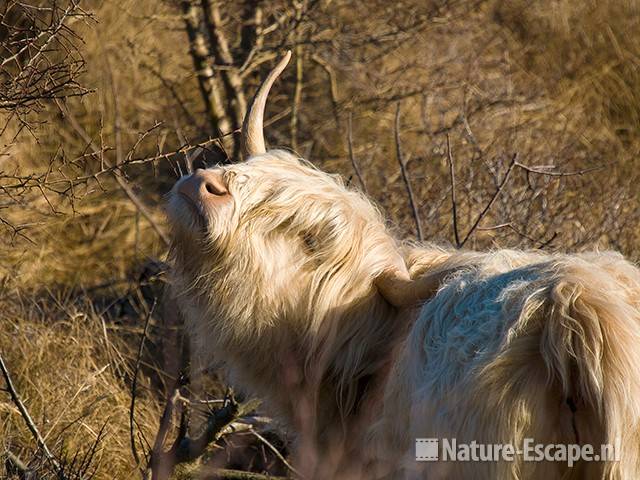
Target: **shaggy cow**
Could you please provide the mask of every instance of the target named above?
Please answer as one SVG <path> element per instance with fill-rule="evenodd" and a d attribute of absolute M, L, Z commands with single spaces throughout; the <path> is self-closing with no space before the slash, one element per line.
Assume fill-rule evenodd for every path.
<path fill-rule="evenodd" d="M 233 384 L 263 398 L 271 412 L 297 433 L 299 467 L 311 478 L 593 479 L 598 478 L 635 479 L 639 475 L 640 361 L 640 272 L 616 253 L 567 255 L 512 251 L 483 253 L 448 250 L 429 245 L 401 246 L 387 230 L 380 212 L 365 196 L 286 151 L 265 149 L 262 121 L 267 92 L 288 61 L 288 53 L 258 91 L 242 127 L 246 162 L 197 171 L 179 180 L 171 193 L 168 210 L 173 232 L 174 287 L 191 337 L 193 361 L 203 367 L 223 362 Z M 572 467 L 561 461 L 528 462 L 518 454 L 514 460 L 416 462 L 415 439 L 425 437 L 521 447 L 527 438 L 542 444 L 593 444 L 615 444 L 618 461 L 578 462 Z"/>

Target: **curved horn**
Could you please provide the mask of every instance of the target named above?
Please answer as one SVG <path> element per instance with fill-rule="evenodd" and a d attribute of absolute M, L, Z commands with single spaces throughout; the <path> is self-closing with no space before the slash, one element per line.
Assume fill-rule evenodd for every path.
<path fill-rule="evenodd" d="M 407 271 L 391 270 L 393 271 L 386 271 L 377 278 L 375 284 L 382 296 L 390 303 L 396 307 L 403 308 L 415 306 L 420 303 L 426 301 L 436 293 L 444 276 L 443 272 L 438 272 L 434 274 L 428 274 L 415 279 L 411 279 Z"/>
<path fill-rule="evenodd" d="M 251 102 L 246 113 L 243 123 L 241 135 L 241 145 L 244 159 L 246 159 L 251 156 L 266 153 L 266 149 L 263 131 L 263 120 L 266 102 L 268 94 L 274 82 L 287 65 L 291 57 L 291 51 L 287 51 L 283 57 L 269 74 L 256 93 Z"/>

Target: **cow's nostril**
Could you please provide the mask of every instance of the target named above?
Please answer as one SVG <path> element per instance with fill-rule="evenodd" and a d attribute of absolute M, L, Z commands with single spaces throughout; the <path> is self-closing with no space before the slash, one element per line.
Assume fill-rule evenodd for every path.
<path fill-rule="evenodd" d="M 205 183 L 205 188 L 208 193 L 214 195 L 218 196 L 222 196 L 228 193 L 226 188 L 222 185 L 218 184 L 217 182 L 207 181 Z"/>

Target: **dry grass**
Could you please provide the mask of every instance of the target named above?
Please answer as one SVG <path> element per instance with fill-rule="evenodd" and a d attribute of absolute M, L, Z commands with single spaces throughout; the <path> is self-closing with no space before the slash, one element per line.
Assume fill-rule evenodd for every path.
<path fill-rule="evenodd" d="M 43 293 L 41 299 L 16 297 L 2 305 L 0 341 L 0 349 L 13 376 L 18 390 L 50 448 L 70 463 L 76 454 L 81 458 L 98 442 L 96 453 L 87 472 L 97 471 L 95 479 L 131 478 L 135 474 L 129 446 L 129 417 L 131 358 L 122 357 L 132 350 L 124 344 L 121 335 L 105 328 L 104 319 L 88 304 L 73 305 L 68 298 L 56 298 L 53 293 Z M 18 411 L 9 401 L 2 401 L 1 407 L 0 437 L 4 438 L 2 447 L 25 459 L 33 459 L 33 439 Z M 146 438 L 153 438 L 155 423 L 160 414 L 160 406 L 155 393 L 142 388 L 137 403 L 137 419 Z M 142 384 L 150 385 L 143 377 Z"/>
<path fill-rule="evenodd" d="M 513 153 L 526 165 L 554 165 L 554 171 L 570 172 L 601 166 L 601 170 L 585 175 L 550 177 L 518 170 L 467 246 L 474 248 L 506 246 L 564 249 L 615 248 L 634 258 L 640 257 L 637 160 L 640 150 L 640 7 L 637 1 L 599 1 L 560 0 L 547 5 L 495 0 L 472 7 L 468 1 L 446 9 L 408 44 L 354 47 L 358 33 L 386 26 L 390 13 L 380 4 L 365 14 L 338 7 L 330 21 L 350 27 L 335 37 L 342 50 L 319 43 L 308 48 L 332 61 L 339 82 L 338 114 L 342 123 L 337 126 L 325 72 L 311 61 L 306 64 L 299 133 L 299 150 L 326 169 L 352 175 L 346 144 L 346 113 L 353 111 L 355 152 L 370 194 L 388 211 L 399 233 L 409 236 L 414 228 L 394 154 L 393 129 L 394 99 L 422 86 L 429 95 L 408 95 L 402 101 L 402 140 L 427 239 L 453 241 L 446 139 L 450 135 L 456 167 L 459 221 L 464 234 L 493 193 Z M 93 464 L 98 479 L 137 478 L 129 443 L 129 409 L 131 377 L 144 311 L 107 308 L 134 291 L 141 266 L 148 258 L 162 258 L 166 251 L 148 223 L 107 175 L 101 185 L 89 182 L 73 207 L 63 196 L 49 198 L 58 213 L 35 190 L 1 213 L 28 225 L 28 240 L 6 234 L 0 247 L 0 350 L 37 425 L 55 452 L 87 452 L 105 426 Z M 86 65 L 85 84 L 96 92 L 68 106 L 97 144 L 113 147 L 104 154 L 114 161 L 118 135 L 125 153 L 134 145 L 141 131 L 163 121 L 138 148 L 139 155 L 153 155 L 160 145 L 165 151 L 200 137 L 205 123 L 182 24 L 169 3 L 152 0 L 91 4 L 97 22 L 79 26 Z M 37 138 L 25 133 L 0 164 L 2 171 L 43 172 L 55 154 L 75 158 L 88 148 L 53 105 L 41 114 Z M 175 178 L 172 165 L 159 161 L 156 171 L 147 166 L 127 170 L 130 179 L 162 225 L 162 197 Z M 34 442 L 8 396 L 0 393 L 0 447 L 30 460 L 35 452 Z M 161 413 L 162 389 L 151 368 L 143 368 L 136 420 L 150 442 Z M 292 79 L 286 76 L 279 86 L 272 112 L 291 103 Z M 272 143 L 289 144 L 288 118 L 271 125 Z M 509 222 L 514 228 L 485 229 Z M 353 63 L 368 55 L 369 62 Z M 90 171 L 96 164 L 81 166 Z"/>
<path fill-rule="evenodd" d="M 80 213 L 51 216 L 38 199 L 30 203 L 30 217 L 39 223 L 29 230 L 31 241 L 2 245 L 2 284 L 0 293 L 0 350 L 18 390 L 51 450 L 68 462 L 72 472 L 80 468 L 78 464 L 97 442 L 97 448 L 86 474 L 95 473 L 95 479 L 131 478 L 137 475 L 130 447 L 129 418 L 132 373 L 144 314 L 135 311 L 144 305 L 139 303 L 136 265 L 142 264 L 146 256 L 159 251 L 157 239 L 129 201 L 112 194 L 94 195 L 82 203 Z M 0 436 L 3 440 L 1 449 L 10 451 L 26 461 L 47 464 L 36 451 L 33 439 L 18 411 L 7 396 L 0 400 Z M 139 372 L 136 419 L 142 433 L 151 443 L 161 413 L 162 393 L 148 376 L 158 365 L 149 365 Z"/>

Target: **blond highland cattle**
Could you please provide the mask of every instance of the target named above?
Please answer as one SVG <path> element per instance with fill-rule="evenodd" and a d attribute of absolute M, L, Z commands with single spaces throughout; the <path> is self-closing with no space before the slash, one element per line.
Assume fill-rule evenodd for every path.
<path fill-rule="evenodd" d="M 242 131 L 244 162 L 202 170 L 179 179 L 170 196 L 168 212 L 173 234 L 173 287 L 191 339 L 193 363 L 202 366 L 223 365 L 233 385 L 263 399 L 268 410 L 295 434 L 297 467 L 305 478 L 318 479 L 640 479 L 640 270 L 614 252 L 569 255 L 507 250 L 475 252 L 401 243 L 389 233 L 381 213 L 363 194 L 285 150 L 265 150 L 262 121 L 268 90 L 289 61 L 289 52 L 258 90 L 246 116 Z M 615 460 L 599 461 L 577 460 L 571 468 L 562 460 L 527 461 L 520 453 L 510 460 L 464 461 L 450 458 L 427 462 L 416 461 L 416 438 L 455 439 L 458 444 L 524 445 L 528 440 L 544 445 L 592 445 L 597 451 L 603 443 L 615 445 Z"/>

